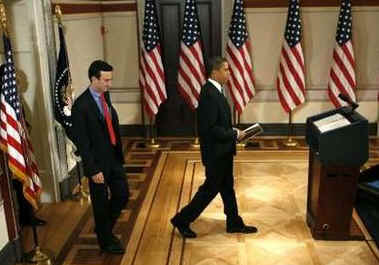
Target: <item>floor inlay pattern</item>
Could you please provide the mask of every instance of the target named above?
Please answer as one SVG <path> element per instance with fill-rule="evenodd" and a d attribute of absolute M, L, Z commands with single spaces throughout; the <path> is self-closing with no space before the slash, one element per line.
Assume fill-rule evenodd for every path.
<path fill-rule="evenodd" d="M 230 235 L 225 232 L 224 218 L 221 200 L 217 198 L 197 221 L 193 224 L 193 228 L 199 235 L 198 239 L 183 241 L 172 228 L 169 221 L 178 208 L 187 203 L 204 177 L 204 170 L 199 160 L 199 151 L 191 147 L 193 139 L 160 139 L 160 148 L 149 148 L 142 139 L 129 139 L 125 141 L 127 162 L 125 166 L 131 191 L 131 200 L 127 208 L 123 212 L 115 228 L 115 233 L 125 245 L 127 252 L 124 257 L 102 254 L 97 246 L 92 217 L 86 222 L 65 256 L 63 263 L 67 265 L 101 264 L 170 264 L 174 265 L 185 264 L 324 264 L 378 264 L 364 242 L 339 242 L 334 245 L 326 241 L 314 242 L 304 221 L 305 210 L 308 151 L 304 138 L 297 139 L 300 145 L 290 149 L 283 144 L 286 139 L 259 139 L 247 145 L 244 150 L 239 151 L 235 164 L 236 189 L 241 214 L 247 222 L 259 226 L 259 234 L 250 236 L 238 235 Z M 370 156 L 376 164 L 379 160 L 379 140 L 370 139 Z"/>
<path fill-rule="evenodd" d="M 199 155 L 194 152 L 170 152 L 162 154 L 161 166 L 155 173 L 152 185 L 144 202 L 129 244 L 121 265 L 150 265 L 170 264 L 175 265 L 184 264 L 188 265 L 209 264 L 257 264 L 261 265 L 270 264 L 370 264 L 379 264 L 365 241 L 314 241 L 305 222 L 305 211 L 307 187 L 307 152 L 295 151 L 290 154 L 286 151 L 266 152 L 245 152 L 241 151 L 235 162 L 235 184 L 241 215 L 247 223 L 256 225 L 259 229 L 259 233 L 251 235 L 227 234 L 225 230 L 225 219 L 221 200 L 218 196 L 191 227 L 198 233 L 198 238 L 183 240 L 170 224 L 169 220 L 177 210 L 187 203 L 204 178 L 204 170 L 199 160 Z"/>

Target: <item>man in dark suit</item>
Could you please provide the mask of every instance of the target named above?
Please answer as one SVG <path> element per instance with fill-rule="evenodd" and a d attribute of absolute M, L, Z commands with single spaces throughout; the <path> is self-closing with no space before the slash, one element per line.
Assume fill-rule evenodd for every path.
<path fill-rule="evenodd" d="M 84 173 L 89 179 L 90 194 L 92 203 L 95 223 L 95 230 L 100 248 L 104 251 L 114 254 L 120 254 L 124 253 L 124 249 L 117 237 L 113 235 L 112 231 L 117 219 L 120 215 L 128 200 L 129 191 L 123 166 L 124 160 L 119 130 L 119 125 L 118 116 L 110 101 L 108 89 L 111 87 L 112 79 L 113 67 L 104 61 L 96 60 L 90 65 L 88 73 L 90 84 L 89 88 L 78 97 L 74 103 L 72 109 L 72 116 L 74 141 L 77 146 L 83 162 Z M 108 194 L 108 188 L 110 191 L 110 200 Z"/>
<path fill-rule="evenodd" d="M 171 219 L 172 225 L 178 229 L 181 235 L 185 238 L 195 238 L 196 234 L 189 226 L 201 213 L 205 209 L 218 193 L 220 193 L 224 206 L 224 212 L 226 216 L 226 231 L 229 233 L 252 233 L 257 232 L 257 228 L 253 226 L 246 226 L 239 215 L 236 200 L 234 188 L 233 163 L 233 157 L 236 153 L 236 139 L 244 137 L 244 132 L 232 127 L 230 106 L 222 92 L 222 87 L 227 81 L 229 77 L 229 67 L 227 62 L 224 58 L 216 57 L 209 62 L 209 78 L 201 90 L 197 113 L 202 162 L 205 167 L 206 178 L 204 183 L 200 187 L 189 204 L 185 207 Z"/>

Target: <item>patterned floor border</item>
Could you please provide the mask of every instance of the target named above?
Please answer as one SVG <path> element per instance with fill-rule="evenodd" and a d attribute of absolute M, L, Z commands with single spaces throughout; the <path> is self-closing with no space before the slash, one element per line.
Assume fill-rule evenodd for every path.
<path fill-rule="evenodd" d="M 116 234 L 127 247 L 127 253 L 133 253 L 134 244 L 128 244 L 134 241 L 133 235 L 137 232 L 134 225 L 138 219 L 147 214 L 147 210 L 143 208 L 146 204 L 145 202 L 152 199 L 151 191 L 158 180 L 157 174 L 159 175 L 169 152 L 190 150 L 189 153 L 198 152 L 198 150 L 191 145 L 195 142 L 192 138 L 167 138 L 157 139 L 157 142 L 161 145 L 157 148 L 149 148 L 144 139 L 138 138 L 127 138 L 124 143 L 127 163 L 125 167 L 128 177 L 131 190 L 131 201 L 127 208 L 123 212 L 121 217 L 115 229 Z M 121 258 L 103 254 L 98 249 L 95 236 L 93 232 L 93 223 L 91 215 L 78 234 L 76 239 L 74 238 L 69 250 L 66 250 L 67 255 L 61 256 L 60 260 L 64 260 L 63 264 L 67 265 L 76 264 L 121 264 Z M 255 150 L 266 151 L 284 150 L 295 151 L 307 151 L 308 148 L 303 137 L 294 138 L 299 144 L 295 147 L 289 147 L 285 145 L 287 137 L 277 138 L 263 137 L 257 139 L 253 142 L 248 143 L 240 152 L 246 152 Z M 379 162 L 379 140 L 373 137 L 370 141 L 370 157 Z M 97 256 L 93 259 L 86 259 L 91 256 Z"/>

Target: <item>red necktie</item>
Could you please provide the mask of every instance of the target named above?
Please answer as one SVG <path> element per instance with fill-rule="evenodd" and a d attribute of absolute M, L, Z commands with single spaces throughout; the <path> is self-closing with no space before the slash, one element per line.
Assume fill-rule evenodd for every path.
<path fill-rule="evenodd" d="M 105 118 L 108 130 L 108 132 L 110 136 L 110 138 L 112 145 L 116 145 L 116 139 L 115 134 L 113 128 L 111 117 L 109 111 L 108 106 L 106 102 L 104 97 L 104 93 L 102 93 L 101 96 L 101 101 L 103 109 L 104 118 Z"/>

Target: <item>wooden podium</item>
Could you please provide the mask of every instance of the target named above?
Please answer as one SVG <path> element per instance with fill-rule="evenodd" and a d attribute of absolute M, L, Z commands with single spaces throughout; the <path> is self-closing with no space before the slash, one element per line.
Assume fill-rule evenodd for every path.
<path fill-rule="evenodd" d="M 359 167 L 327 166 L 323 166 L 317 154 L 311 150 L 309 154 L 308 183 L 307 214 L 306 218 L 308 226 L 310 227 L 313 238 L 324 240 L 362 240 L 365 238 L 352 217 L 353 207 L 355 200 L 356 191 L 359 173 Z"/>
<path fill-rule="evenodd" d="M 309 156 L 308 181 L 307 214 L 306 220 L 309 227 L 310 227 L 313 238 L 324 240 L 363 240 L 364 236 L 352 217 L 359 174 L 361 165 L 367 161 L 368 157 L 368 121 L 359 114 L 348 108 L 344 107 L 339 109 L 311 117 L 307 119 L 307 132 L 306 139 L 310 147 Z M 339 117 L 345 118 L 349 123 L 342 126 L 330 126 L 331 119 L 333 123 L 333 116 L 330 120 L 320 121 L 324 119 L 336 114 Z"/>

